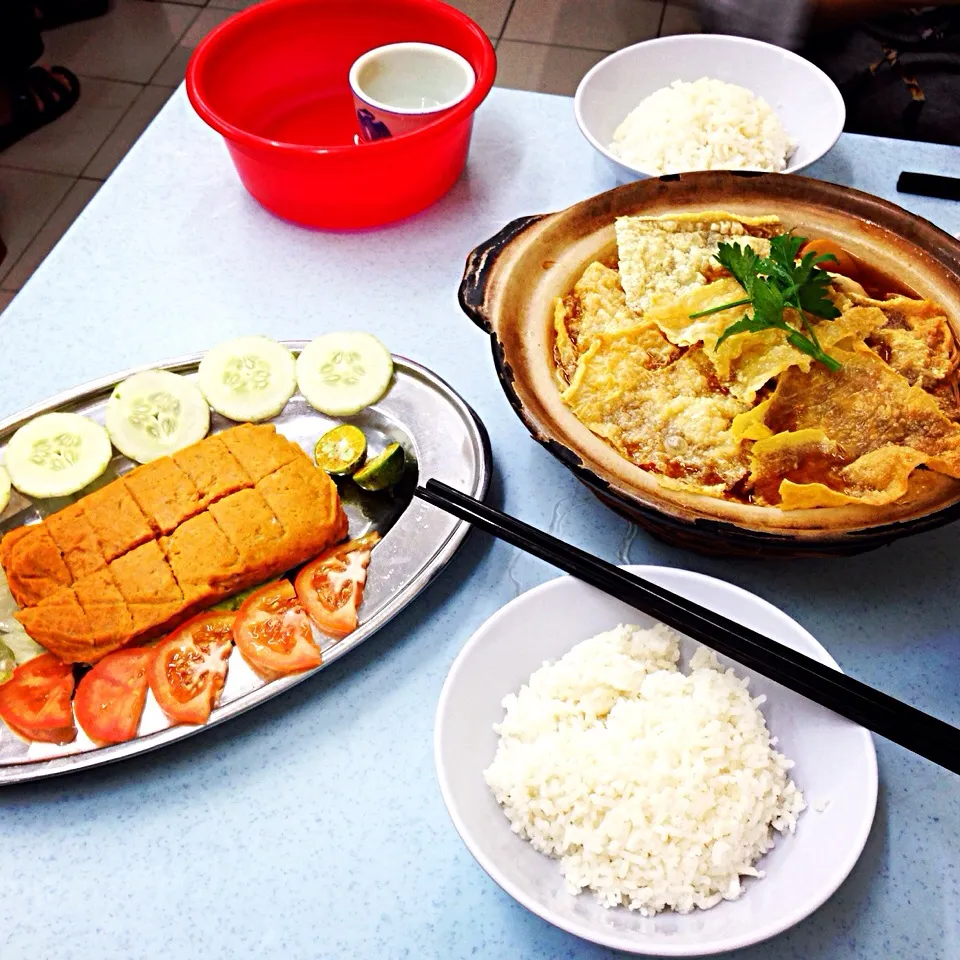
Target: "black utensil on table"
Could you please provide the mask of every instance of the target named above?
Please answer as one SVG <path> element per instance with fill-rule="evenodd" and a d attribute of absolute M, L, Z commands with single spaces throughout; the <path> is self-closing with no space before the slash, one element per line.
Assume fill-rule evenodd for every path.
<path fill-rule="evenodd" d="M 416 490 L 415 496 L 551 564 L 660 621 L 721 654 L 949 770 L 960 775 L 960 730 L 938 719 L 696 603 L 610 564 L 442 483 L 432 479 Z"/>
<path fill-rule="evenodd" d="M 951 200 L 960 201 L 960 179 L 953 177 L 940 175 L 903 171 L 899 176 L 897 183 L 897 191 L 917 195 Z"/>

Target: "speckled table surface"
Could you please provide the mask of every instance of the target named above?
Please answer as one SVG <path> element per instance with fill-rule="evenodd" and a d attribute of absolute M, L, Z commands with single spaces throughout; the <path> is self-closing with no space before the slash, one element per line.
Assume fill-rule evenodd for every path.
<path fill-rule="evenodd" d="M 954 723 L 960 723 L 960 644 L 956 525 L 854 559 L 779 563 L 709 560 L 657 543 L 608 511 L 528 436 L 498 388 L 484 336 L 458 311 L 456 292 L 466 252 L 514 217 L 561 208 L 614 184 L 576 130 L 570 99 L 496 89 L 478 115 L 469 169 L 447 197 L 420 217 L 376 232 L 333 235 L 299 229 L 271 217 L 243 192 L 219 139 L 195 117 L 181 89 L 0 320 L 0 416 L 64 389 L 116 370 L 208 347 L 224 337 L 254 332 L 305 339 L 332 328 L 368 328 L 398 352 L 425 363 L 457 388 L 489 428 L 496 465 L 491 501 L 608 559 L 688 567 L 730 580 L 776 603 L 814 633 L 849 671 Z M 432 729 L 437 695 L 454 656 L 479 624 L 515 594 L 556 575 L 552 568 L 475 534 L 437 583 L 380 634 L 326 671 L 255 711 L 171 748 L 101 770 L 0 791 L 0 957 L 123 960 L 142 958 L 543 958 L 613 956 L 554 929 L 513 902 L 474 864 L 446 816 L 433 772 Z M 740 952 L 742 960 L 956 960 L 960 955 L 960 779 L 880 740 L 880 801 L 873 833 L 851 877 L 821 910 L 776 940 Z M 960 149 L 847 136 L 809 173 L 894 199 L 953 233 L 960 231 L 960 205 L 894 194 L 899 169 L 959 172 Z"/>

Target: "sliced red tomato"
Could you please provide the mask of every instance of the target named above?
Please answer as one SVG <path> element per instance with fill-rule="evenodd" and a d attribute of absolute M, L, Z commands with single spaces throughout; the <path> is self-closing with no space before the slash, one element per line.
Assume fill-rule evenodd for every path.
<path fill-rule="evenodd" d="M 314 637 L 310 621 L 290 581 L 284 579 L 268 585 L 253 593 L 240 608 L 234 628 L 235 641 L 242 655 L 256 672 L 266 679 L 302 672 L 319 666 L 322 661 L 321 654 Z"/>
<path fill-rule="evenodd" d="M 84 675 L 77 687 L 74 706 L 77 721 L 86 734 L 98 745 L 103 745 L 128 741 L 136 735 L 145 702 L 148 684 L 147 671 L 156 651 L 152 648 L 139 647 L 121 650 L 107 656 Z"/>
<path fill-rule="evenodd" d="M 380 540 L 376 532 L 330 549 L 306 566 L 296 578 L 296 590 L 298 597 L 312 619 L 322 631 L 339 638 L 351 633 L 358 626 L 358 610 L 361 604 L 372 547 Z"/>
<path fill-rule="evenodd" d="M 10 729 L 26 740 L 64 744 L 76 739 L 76 729 L 71 708 L 71 698 L 74 687 L 73 671 L 71 665 L 63 663 L 51 654 L 42 654 L 15 668 L 12 678 L 0 687 L 0 716 Z"/>
<path fill-rule="evenodd" d="M 227 659 L 231 653 L 233 624 L 236 614 L 229 612 L 201 614 L 186 622 L 157 647 L 147 673 L 150 688 L 166 716 L 174 722 L 196 724 L 202 724 L 206 722 L 224 686 L 227 670 Z"/>

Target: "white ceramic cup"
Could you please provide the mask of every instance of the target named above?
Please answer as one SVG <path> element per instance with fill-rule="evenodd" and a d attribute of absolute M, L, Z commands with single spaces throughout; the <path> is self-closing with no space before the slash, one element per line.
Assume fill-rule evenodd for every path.
<path fill-rule="evenodd" d="M 348 75 L 357 113 L 360 141 L 371 141 L 408 133 L 436 120 L 444 112 L 453 108 L 469 94 L 476 82 L 475 72 L 467 60 L 453 51 L 437 45 L 417 42 L 404 42 L 379 47 L 369 51 L 355 61 Z"/>

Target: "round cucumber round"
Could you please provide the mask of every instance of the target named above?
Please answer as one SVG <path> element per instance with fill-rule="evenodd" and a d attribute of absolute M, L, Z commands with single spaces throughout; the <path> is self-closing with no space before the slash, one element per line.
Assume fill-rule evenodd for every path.
<path fill-rule="evenodd" d="M 350 424 L 344 424 L 332 429 L 319 438 L 315 446 L 314 457 L 318 466 L 333 476 L 348 476 L 356 471 L 363 462 L 367 447 L 366 437 L 360 429 Z"/>
<path fill-rule="evenodd" d="M 140 463 L 145 463 L 177 451 L 204 438 L 209 430 L 209 406 L 196 385 L 179 374 L 162 370 L 137 373 L 116 386 L 107 404 L 106 427 L 113 444 L 127 457 Z"/>
<path fill-rule="evenodd" d="M 297 381 L 301 392 L 311 406 L 329 416 L 350 416 L 379 400 L 389 388 L 393 374 L 392 355 L 374 335 L 358 332 L 343 332 L 323 335 L 315 339 L 301 352 L 296 365 Z"/>
<path fill-rule="evenodd" d="M 13 486 L 23 494 L 37 498 L 68 496 L 84 488 L 104 472 L 112 455 L 111 443 L 106 430 L 94 421 L 75 413 L 51 413 L 36 417 L 14 433 L 6 446 L 5 463 Z"/>
<path fill-rule="evenodd" d="M 228 419 L 241 422 L 254 422 L 272 418 L 281 412 L 296 389 L 296 363 L 293 355 L 287 348 L 263 335 L 239 338 L 219 344 L 207 352 L 199 366 L 199 385 L 210 406 Z"/>
<path fill-rule="evenodd" d="M 0 465 L 0 514 L 4 511 L 10 500 L 11 484 L 9 473 Z"/>

